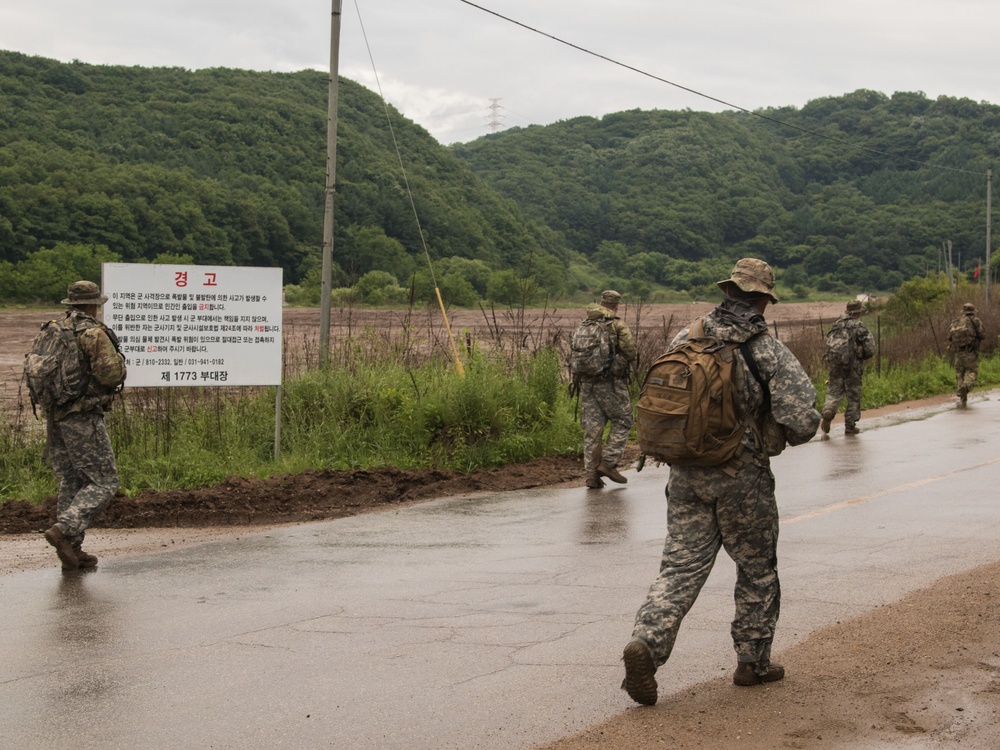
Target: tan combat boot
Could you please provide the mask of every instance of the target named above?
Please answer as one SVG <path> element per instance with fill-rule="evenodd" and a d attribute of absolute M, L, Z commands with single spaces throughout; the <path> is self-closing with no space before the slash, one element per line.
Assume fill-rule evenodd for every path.
<path fill-rule="evenodd" d="M 610 479 L 614 482 L 622 484 L 627 483 L 627 478 L 622 475 L 616 468 L 603 463 L 601 463 L 597 468 L 597 475 L 606 477 Z"/>
<path fill-rule="evenodd" d="M 756 663 L 740 662 L 735 670 L 733 680 L 734 684 L 740 686 L 752 686 L 764 683 L 777 681 L 783 679 L 785 672 L 783 666 L 773 663 L 769 664 L 765 669 L 759 670 Z"/>
<path fill-rule="evenodd" d="M 80 562 L 69 539 L 66 538 L 58 525 L 54 525 L 44 533 L 45 540 L 54 547 L 61 562 L 63 570 L 74 570 L 80 567 Z"/>
<path fill-rule="evenodd" d="M 78 560 L 80 568 L 92 568 L 97 566 L 98 562 L 98 557 L 82 550 L 82 542 L 78 542 L 72 546 Z"/>

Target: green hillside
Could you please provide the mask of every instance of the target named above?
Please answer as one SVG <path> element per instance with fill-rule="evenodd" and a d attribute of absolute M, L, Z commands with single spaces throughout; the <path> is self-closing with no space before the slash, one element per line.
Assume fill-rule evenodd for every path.
<path fill-rule="evenodd" d="M 64 279 L 54 276 L 95 271 L 101 260 L 118 259 L 127 262 L 182 259 L 193 263 L 282 266 L 288 283 L 311 283 L 316 287 L 321 254 L 326 148 L 327 76 L 317 71 L 282 74 L 219 69 L 193 71 L 64 63 L 0 51 L 0 298 L 11 300 L 58 295 L 65 289 Z M 516 277 L 537 275 L 559 291 L 565 278 L 566 250 L 557 234 L 525 220 L 517 206 L 487 186 L 424 130 L 392 110 L 393 126 L 431 255 L 460 292 L 474 280 L 483 295 L 493 271 Z M 340 89 L 335 248 L 336 284 L 349 285 L 374 268 L 388 273 L 405 286 L 426 263 L 381 99 L 345 78 Z"/>
<path fill-rule="evenodd" d="M 448 303 L 474 306 L 480 299 L 516 303 L 527 290 L 564 298 L 613 284 L 646 299 L 704 297 L 740 256 L 755 255 L 773 262 L 787 296 L 894 289 L 904 280 L 942 267 L 942 244 L 951 241 L 955 263 L 968 274 L 986 257 L 986 172 L 1000 152 L 1000 106 L 963 99 L 860 91 L 757 114 L 638 110 L 510 130 L 447 148 L 390 107 L 396 136 L 438 283 Z M 295 302 L 318 302 L 326 144 L 327 75 L 317 71 L 283 74 L 221 69 L 144 68 L 67 63 L 0 51 L 0 301 L 57 300 L 73 277 L 97 278 L 101 260 L 281 266 Z M 433 298 L 433 287 L 382 102 L 375 94 L 343 78 L 340 95 L 334 286 L 352 288 L 345 297 L 378 303 Z"/>
<path fill-rule="evenodd" d="M 970 270 L 986 255 L 986 172 L 1000 153 L 1000 106 L 946 97 L 930 100 L 920 93 L 881 94 L 864 90 L 809 102 L 805 107 L 761 111 L 769 120 L 744 113 L 711 114 L 688 111 L 632 111 L 505 131 L 453 148 L 483 179 L 520 204 L 526 214 L 561 232 L 572 246 L 625 283 L 643 280 L 682 290 L 710 283 L 733 260 L 746 254 L 764 257 L 783 270 L 782 284 L 836 290 L 892 289 L 905 279 L 938 268 L 940 245 L 950 239 L 955 262 Z"/>

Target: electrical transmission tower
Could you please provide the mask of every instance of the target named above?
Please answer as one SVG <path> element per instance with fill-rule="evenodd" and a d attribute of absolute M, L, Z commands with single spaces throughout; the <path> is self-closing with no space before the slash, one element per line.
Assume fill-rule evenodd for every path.
<path fill-rule="evenodd" d="M 496 132 L 504 126 L 501 120 L 505 117 L 500 111 L 504 109 L 499 103 L 502 98 L 490 98 L 491 103 L 487 108 L 491 112 L 487 116 L 489 120 L 487 127 L 492 132 Z"/>

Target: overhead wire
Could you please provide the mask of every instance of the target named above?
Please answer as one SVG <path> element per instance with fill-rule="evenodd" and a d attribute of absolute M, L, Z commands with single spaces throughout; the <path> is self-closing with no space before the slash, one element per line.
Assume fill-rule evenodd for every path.
<path fill-rule="evenodd" d="M 936 164 L 929 162 L 889 153 L 876 149 L 852 143 L 849 141 L 822 133 L 769 116 L 726 101 L 667 79 L 566 40 L 468 0 L 458 0 L 462 3 L 529 31 L 545 37 L 583 53 L 649 78 L 722 105 L 775 124 L 868 153 L 892 159 L 897 159 L 937 169 L 984 177 L 985 173 Z"/>
<path fill-rule="evenodd" d="M 421 244 L 431 277 L 438 303 L 440 307 L 451 347 L 457 373 L 464 377 L 464 367 L 459 356 L 457 347 L 437 281 L 427 244 L 413 197 L 406 170 L 395 133 L 387 101 L 382 89 L 380 79 L 357 0 L 354 3 L 357 12 L 359 24 L 371 64 L 376 83 L 384 108 L 391 137 L 401 172 L 406 194 L 414 217 Z"/>

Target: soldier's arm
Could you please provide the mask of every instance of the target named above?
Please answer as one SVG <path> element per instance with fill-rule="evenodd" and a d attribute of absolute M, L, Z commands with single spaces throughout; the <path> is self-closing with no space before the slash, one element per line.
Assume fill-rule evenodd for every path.
<path fill-rule="evenodd" d="M 81 348 L 89 360 L 93 377 L 100 385 L 111 388 L 119 385 L 125 378 L 126 370 L 124 357 L 118 352 L 108 336 L 101 328 L 95 327 L 87 329 L 81 333 L 78 340 Z"/>
<path fill-rule="evenodd" d="M 637 354 L 637 350 L 630 329 L 623 323 L 619 322 L 616 323 L 618 343 L 618 350 L 630 361 L 634 361 Z"/>
<path fill-rule="evenodd" d="M 820 422 L 820 414 L 815 408 L 817 394 L 815 389 L 801 365 L 792 353 L 783 344 L 769 338 L 765 339 L 771 344 L 766 356 L 769 361 L 767 368 L 771 373 L 768 383 L 771 395 L 771 411 L 775 420 L 784 427 L 788 445 L 798 445 L 809 441 L 815 434 Z"/>

